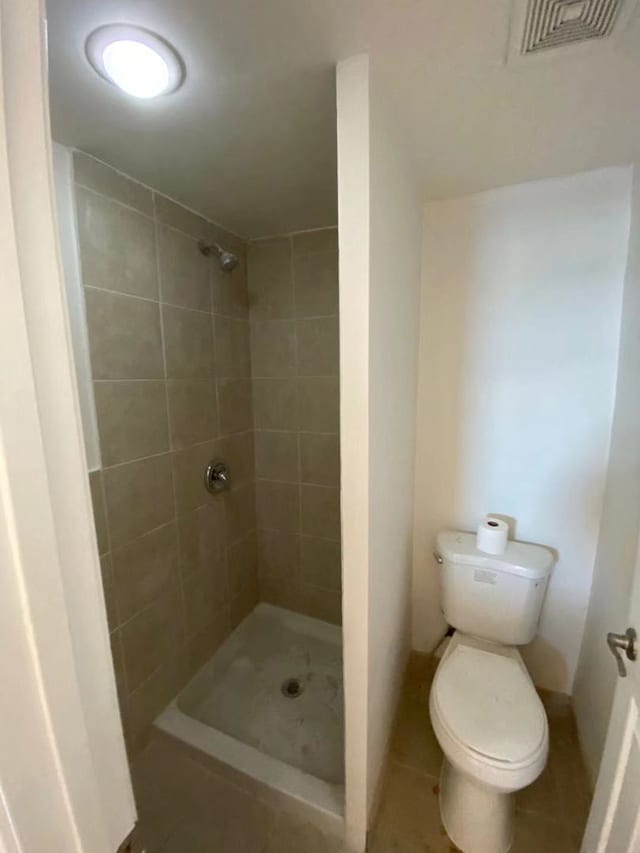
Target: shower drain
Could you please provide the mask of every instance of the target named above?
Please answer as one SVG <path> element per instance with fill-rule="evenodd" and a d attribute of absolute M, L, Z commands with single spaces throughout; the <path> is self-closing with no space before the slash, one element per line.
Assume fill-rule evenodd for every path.
<path fill-rule="evenodd" d="M 281 690 L 282 694 L 287 698 L 298 698 L 302 693 L 304 688 L 299 679 L 295 678 L 288 678 L 282 683 Z"/>

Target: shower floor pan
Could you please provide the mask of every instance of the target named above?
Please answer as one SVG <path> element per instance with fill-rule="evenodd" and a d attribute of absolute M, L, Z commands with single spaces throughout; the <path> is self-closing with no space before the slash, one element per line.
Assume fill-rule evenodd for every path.
<path fill-rule="evenodd" d="M 158 728 L 210 757 L 317 811 L 332 819 L 341 817 L 344 809 L 344 728 L 342 662 L 342 633 L 339 627 L 286 610 L 262 603 L 239 625 L 214 655 L 155 721 Z"/>

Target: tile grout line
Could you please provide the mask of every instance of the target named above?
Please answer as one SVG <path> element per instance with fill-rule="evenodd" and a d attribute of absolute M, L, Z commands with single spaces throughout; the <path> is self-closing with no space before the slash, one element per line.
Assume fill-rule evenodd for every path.
<path fill-rule="evenodd" d="M 141 457 L 135 457 L 131 459 L 109 465 L 97 470 L 108 471 L 128 465 L 162 457 L 167 455 L 173 457 L 174 454 L 180 454 L 185 453 L 197 448 L 229 438 L 249 435 L 254 430 L 244 430 L 242 431 L 225 433 L 214 438 L 188 445 L 184 447 L 174 448 L 169 447 L 167 450 Z M 121 380 L 122 382 L 153 381 L 160 382 L 164 380 Z M 110 382 L 115 380 L 97 380 L 104 382 Z M 187 380 L 170 380 L 173 381 L 189 381 Z"/>
<path fill-rule="evenodd" d="M 152 194 L 152 204 L 154 215 L 156 210 L 155 197 L 158 196 L 185 210 L 206 224 L 218 228 L 226 233 L 248 245 L 250 239 L 231 230 L 219 223 L 207 218 L 207 217 L 173 198 L 158 191 L 143 182 L 136 179 L 124 172 L 92 155 L 77 148 L 71 148 L 73 154 L 77 153 L 101 165 L 114 172 L 122 178 L 131 183 L 144 188 Z M 95 193 L 107 199 L 114 201 L 127 207 L 131 207 L 113 197 L 100 192 L 77 181 L 78 185 Z M 132 207 L 133 210 L 140 211 Z M 190 236 L 187 232 L 183 232 Z"/>
<path fill-rule="evenodd" d="M 249 290 L 249 255 L 247 246 L 244 271 L 245 275 L 244 282 L 246 288 L 247 304 L 247 336 L 246 341 L 248 360 L 249 387 L 250 391 L 249 397 L 250 405 L 251 438 L 253 458 L 252 474 L 253 484 L 253 534 L 255 543 L 253 577 L 258 603 L 261 599 L 259 573 L 259 551 L 257 511 L 256 451 L 255 402 L 253 378 L 253 354 L 251 342 L 251 329 L 250 322 L 251 310 L 251 302 Z"/>
<path fill-rule="evenodd" d="M 104 200 L 117 205 L 140 216 L 149 221 L 154 222 L 154 217 L 153 213 L 148 213 L 136 206 L 112 195 L 109 195 L 104 192 L 93 187 L 79 179 L 74 179 L 74 187 L 90 193 Z M 126 179 L 139 186 L 143 186 L 122 173 L 118 173 Z M 151 207 L 154 208 L 153 198 L 151 198 Z"/>
<path fill-rule="evenodd" d="M 83 289 L 90 290 L 145 302 L 147 302 L 157 305 L 161 308 L 164 306 L 207 316 L 212 316 L 212 312 L 176 303 L 165 301 L 160 298 L 156 299 L 128 292 L 86 283 L 83 281 Z M 225 314 L 217 313 L 216 316 L 241 324 L 249 325 L 249 320 Z"/>
<path fill-rule="evenodd" d="M 251 291 L 251 265 L 249 247 L 247 243 L 247 249 L 245 267 L 245 283 L 247 295 L 248 348 L 251 415 L 251 424 L 253 459 L 253 479 L 254 498 L 253 503 L 256 547 L 255 558 L 255 581 L 257 589 L 258 603 L 262 600 L 259 565 L 260 561 L 260 543 L 258 533 L 258 499 L 257 476 L 257 460 L 255 410 L 256 406 L 254 379 L 254 356 L 253 337 L 251 327 L 252 306 Z"/>
<path fill-rule="evenodd" d="M 164 320 L 164 313 L 161 307 L 159 308 L 165 395 L 165 401 L 167 416 L 172 492 L 173 502 L 173 522 L 175 526 L 176 545 L 178 562 L 178 581 L 182 610 L 182 615 L 180 628 L 181 644 L 186 647 L 187 626 L 186 621 L 186 601 L 183 578 L 183 557 L 181 539 L 178 528 L 177 495 L 174 466 L 174 439 L 168 387 L 168 373 L 166 351 L 166 338 Z M 162 279 L 160 267 L 159 234 L 155 194 L 152 194 L 152 201 L 154 216 L 154 254 L 158 295 L 162 299 Z M 180 651 L 175 648 L 174 653 Z"/>
<path fill-rule="evenodd" d="M 300 317 L 296 289 L 296 274 L 295 263 L 297 255 L 293 250 L 293 239 L 289 236 L 281 240 L 282 258 L 287 264 L 292 306 L 292 316 L 284 318 L 256 318 L 250 315 L 250 327 L 253 329 L 262 322 L 268 328 L 271 323 L 273 329 L 286 328 L 292 336 L 293 350 L 293 362 L 291 372 L 286 375 L 259 376 L 252 373 L 253 380 L 259 380 L 281 382 L 291 381 L 297 389 L 301 380 L 317 378 L 338 379 L 334 374 L 319 377 L 300 375 L 300 342 L 298 333 L 304 322 L 318 320 L 337 320 L 337 312 Z M 314 486 L 334 491 L 339 489 L 338 482 L 332 485 L 324 483 L 305 483 L 302 474 L 302 453 L 303 435 L 315 435 L 339 436 L 338 430 L 332 431 L 301 429 L 298 393 L 294 404 L 296 408 L 295 427 L 287 429 L 264 429 L 264 433 L 295 435 L 296 459 L 297 472 L 295 479 L 282 479 L 261 477 L 256 472 L 256 487 L 262 482 L 279 483 L 296 488 L 297 495 L 298 523 L 295 531 L 286 531 L 285 535 L 297 537 L 296 548 L 297 553 L 296 574 L 293 580 L 302 590 L 316 589 L 331 593 L 337 592 L 330 587 L 307 582 L 304 578 L 302 571 L 301 549 L 303 540 L 303 495 L 305 487 Z M 319 540 L 330 542 L 340 547 L 339 541 L 322 537 L 313 537 Z M 256 427 L 255 432 L 257 437 L 260 427 Z"/>
<path fill-rule="evenodd" d="M 339 435 L 339 433 L 335 431 L 309 430 L 298 430 L 291 428 L 258 427 L 257 427 L 255 431 L 259 432 L 290 435 L 294 435 L 297 431 L 301 435 L 306 435 L 334 437 Z M 104 381 L 111 381 L 109 380 L 101 380 Z"/>
<path fill-rule="evenodd" d="M 296 387 L 299 376 L 299 348 L 298 321 L 297 317 L 298 309 L 296 290 L 296 283 L 293 246 L 293 239 L 290 235 L 288 239 L 289 261 L 289 271 L 291 282 L 293 311 L 295 318 L 293 322 L 294 356 L 294 374 L 296 378 Z M 296 398 L 297 448 L 297 473 L 298 477 L 297 484 L 298 516 L 297 533 L 301 537 L 303 526 L 303 492 L 301 480 L 301 453 L 299 400 Z M 301 540 L 298 538 L 297 547 L 296 581 L 301 587 L 302 583 L 301 552 Z"/>
<path fill-rule="evenodd" d="M 223 433 L 222 422 L 222 413 L 220 391 L 221 385 L 226 381 L 236 381 L 245 379 L 245 377 L 223 377 L 218 375 L 218 360 L 216 318 L 221 317 L 235 322 L 232 326 L 232 336 L 235 323 L 246 324 L 248 338 L 249 336 L 249 319 L 230 317 L 218 313 L 216 307 L 213 261 L 210 266 L 212 324 L 214 339 L 214 360 L 216 380 L 216 406 L 218 418 L 218 437 L 223 438 L 237 433 Z M 224 506 L 225 526 L 225 543 L 223 551 L 224 569 L 224 581 L 225 585 L 224 596 L 227 623 L 225 632 L 228 636 L 232 629 L 232 606 L 238 595 L 232 596 L 230 577 L 231 573 L 230 551 L 246 537 L 247 533 L 231 541 L 229 536 L 228 513 L 228 502 Z M 250 429 L 241 431 L 243 435 L 250 435 L 253 444 L 253 425 L 251 422 Z M 255 515 L 255 482 L 254 483 L 254 511 Z M 253 476 L 250 481 L 255 481 L 255 470 Z M 249 377 L 252 371 L 249 362 Z M 230 348 L 233 352 L 233 342 Z"/>

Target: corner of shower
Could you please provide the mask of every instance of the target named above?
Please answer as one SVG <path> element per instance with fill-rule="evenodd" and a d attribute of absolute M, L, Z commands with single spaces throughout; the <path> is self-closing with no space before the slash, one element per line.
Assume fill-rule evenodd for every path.
<path fill-rule="evenodd" d="M 157 717 L 154 726 L 160 737 L 169 736 L 175 749 L 185 746 L 198 752 L 198 760 L 215 773 L 225 775 L 236 784 L 253 792 L 258 797 L 297 810 L 305 819 L 336 835 L 342 833 L 344 808 L 344 729 L 341 631 L 338 626 L 262 602 L 242 622 L 206 664 Z"/>
<path fill-rule="evenodd" d="M 191 759 L 261 800 L 294 812 L 335 835 L 343 832 L 344 772 L 339 485 L 337 230 L 332 228 L 248 242 L 161 195 L 85 153 L 56 146 L 62 249 L 97 538 L 121 713 L 136 788 L 136 767 L 154 744 Z"/>
<path fill-rule="evenodd" d="M 342 668 L 340 516 L 339 512 L 338 315 L 337 229 L 321 230 L 250 242 L 246 248 L 246 281 L 233 281 L 233 287 L 246 287 L 249 339 L 243 342 L 236 336 L 233 364 L 250 361 L 252 453 L 232 453 L 212 460 L 204 480 L 214 505 L 225 502 L 227 530 L 227 578 L 232 581 L 240 550 L 243 574 L 253 574 L 257 589 L 236 625 L 154 720 L 153 735 L 178 750 L 186 748 L 214 773 L 223 775 L 261 799 L 277 802 L 334 835 L 342 835 L 344 825 L 344 701 Z M 284 323 L 265 315 L 265 308 L 280 300 L 281 276 L 290 275 L 298 318 Z M 254 507 L 237 529 L 231 508 L 248 483 L 254 490 Z M 199 243 L 201 253 L 214 258 L 216 274 L 225 270 L 224 249 Z M 279 356 L 286 332 L 293 332 L 297 344 L 288 362 Z M 255 551 L 242 545 L 242 528 L 254 524 Z M 230 333 L 227 319 L 213 326 L 219 340 Z M 309 288 L 309 282 L 322 281 L 322 290 Z M 294 304 L 279 309 L 292 317 Z M 230 369 L 218 357 L 223 373 Z"/>

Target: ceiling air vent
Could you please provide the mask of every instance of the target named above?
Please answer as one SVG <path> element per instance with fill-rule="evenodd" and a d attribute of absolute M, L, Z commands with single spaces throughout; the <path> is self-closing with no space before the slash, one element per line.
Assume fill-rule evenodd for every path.
<path fill-rule="evenodd" d="M 625 0 L 528 0 L 521 51 L 521 55 L 530 55 L 552 48 L 576 44 L 605 38 L 611 33 Z"/>

